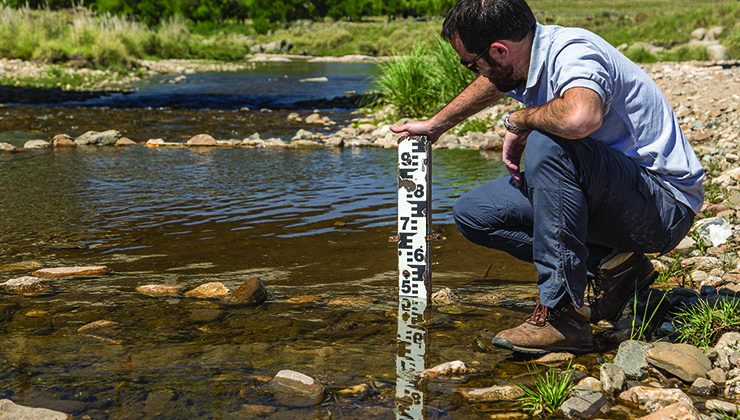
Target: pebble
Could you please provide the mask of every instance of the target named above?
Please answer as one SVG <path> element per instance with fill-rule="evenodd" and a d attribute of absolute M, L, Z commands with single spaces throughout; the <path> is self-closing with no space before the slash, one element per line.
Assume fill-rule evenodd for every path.
<path fill-rule="evenodd" d="M 702 378 L 697 378 L 692 384 L 688 391 L 691 394 L 703 396 L 711 396 L 717 394 L 717 387 L 714 382 L 708 379 Z"/>
<path fill-rule="evenodd" d="M 624 373 L 620 367 L 612 363 L 605 363 L 600 366 L 600 380 L 602 389 L 605 394 L 609 396 L 613 395 L 621 391 L 624 387 L 626 378 Z"/>
<path fill-rule="evenodd" d="M 74 267 L 66 267 L 46 268 L 35 271 L 31 274 L 35 276 L 46 279 L 68 278 L 85 277 L 96 277 L 108 274 L 111 270 L 105 266 L 76 266 Z"/>

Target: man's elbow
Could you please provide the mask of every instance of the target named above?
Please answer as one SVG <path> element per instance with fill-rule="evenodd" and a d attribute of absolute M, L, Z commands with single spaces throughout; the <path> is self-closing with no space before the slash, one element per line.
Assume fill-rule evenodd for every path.
<path fill-rule="evenodd" d="M 569 139 L 578 139 L 587 138 L 601 127 L 603 120 L 603 114 L 602 112 L 590 110 L 586 111 L 584 110 L 573 114 L 567 119 L 565 132 L 566 131 Z"/>

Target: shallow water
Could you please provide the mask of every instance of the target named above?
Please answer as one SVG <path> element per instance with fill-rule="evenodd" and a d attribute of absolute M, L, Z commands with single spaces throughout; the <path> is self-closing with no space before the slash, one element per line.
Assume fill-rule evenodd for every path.
<path fill-rule="evenodd" d="M 243 404 L 266 404 L 269 417 L 395 418 L 397 298 L 396 248 L 387 238 L 395 232 L 396 185 L 395 174 L 396 151 L 379 149 L 312 150 L 88 148 L 47 150 L 0 156 L 0 281 L 30 272 L 31 268 L 9 269 L 6 264 L 34 261 L 44 266 L 107 264 L 115 273 L 101 278 L 52 280 L 58 294 L 34 298 L 0 295 L 0 396 L 24 405 L 45 407 L 94 418 L 203 417 L 233 418 L 246 416 Z M 430 418 L 476 418 L 511 409 L 511 404 L 469 404 L 453 391 L 457 387 L 480 387 L 526 380 L 526 366 L 509 361 L 510 353 L 490 348 L 490 338 L 500 329 L 519 323 L 534 300 L 533 268 L 506 255 L 469 244 L 455 231 L 449 209 L 460 194 L 505 172 L 499 161 L 468 150 L 435 150 L 433 203 L 435 228 L 445 238 L 434 246 L 434 288 L 449 286 L 462 297 L 459 305 L 430 307 L 426 316 L 426 367 L 451 360 L 478 361 L 478 372 L 463 379 L 431 380 L 418 386 L 424 394 L 424 414 Z M 134 138 L 159 137 L 183 139 L 197 131 L 221 136 L 229 130 L 285 132 L 296 131 L 284 123 L 285 110 L 267 114 L 228 111 L 25 107 L 2 109 L 2 137 L 18 142 L 33 134 L 64 132 L 64 124 L 75 124 L 75 131 L 116 127 Z M 236 307 L 189 298 L 150 298 L 134 292 L 142 284 L 180 284 L 188 288 L 218 280 L 233 289 L 252 276 L 261 277 L 274 298 L 260 307 Z M 328 387 L 328 397 L 317 407 L 273 393 L 265 383 L 281 369 L 292 369 L 312 376 Z M 102 319 L 118 322 L 116 327 L 92 332 L 92 337 L 76 332 L 80 326 Z M 342 396 L 338 390 L 365 383 L 370 390 L 360 396 Z M 305 303 L 292 303 L 287 299 L 307 296 Z"/>

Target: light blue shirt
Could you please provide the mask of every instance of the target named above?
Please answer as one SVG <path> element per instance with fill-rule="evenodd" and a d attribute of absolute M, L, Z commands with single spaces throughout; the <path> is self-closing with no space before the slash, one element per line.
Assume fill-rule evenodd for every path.
<path fill-rule="evenodd" d="M 591 89 L 600 96 L 605 106 L 602 126 L 588 137 L 619 151 L 655 174 L 673 193 L 677 199 L 690 207 L 697 213 L 702 205 L 704 170 L 683 133 L 671 107 L 655 82 L 641 69 L 604 40 L 592 32 L 582 29 L 537 24 L 532 49 L 529 71 L 526 84 L 507 94 L 528 106 L 538 106 L 564 94 L 569 88 L 580 87 Z"/>

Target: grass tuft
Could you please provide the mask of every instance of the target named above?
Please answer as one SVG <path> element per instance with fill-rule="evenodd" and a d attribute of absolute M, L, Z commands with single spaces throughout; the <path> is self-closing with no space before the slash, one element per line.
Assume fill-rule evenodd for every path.
<path fill-rule="evenodd" d="M 571 390 L 574 386 L 572 382 L 572 373 L 569 366 L 561 375 L 556 368 L 549 368 L 543 375 L 536 366 L 534 369 L 530 368 L 530 371 L 535 379 L 533 388 L 521 385 L 520 388 L 524 391 L 525 395 L 517 400 L 519 404 L 519 409 L 532 416 L 550 416 L 554 414 L 567 399 Z"/>
<path fill-rule="evenodd" d="M 706 348 L 714 344 L 717 339 L 724 333 L 734 331 L 740 331 L 740 299 L 732 298 L 722 298 L 711 304 L 705 300 L 700 300 L 696 303 L 676 313 L 673 321 L 678 337 L 678 341 L 685 342 L 701 348 Z"/>

